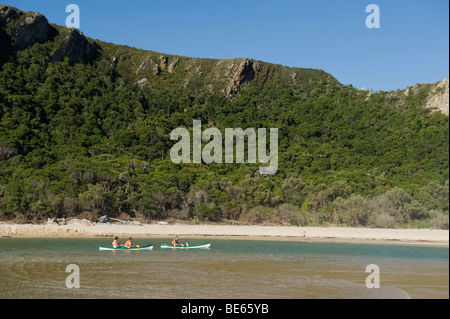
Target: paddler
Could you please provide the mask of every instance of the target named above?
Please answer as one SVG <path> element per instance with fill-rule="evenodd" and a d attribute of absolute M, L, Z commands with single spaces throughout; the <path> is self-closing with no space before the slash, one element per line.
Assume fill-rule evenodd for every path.
<path fill-rule="evenodd" d="M 115 237 L 112 243 L 113 248 L 118 248 L 122 246 L 123 245 L 119 244 L 119 238 L 117 237 Z"/>
<path fill-rule="evenodd" d="M 126 241 L 125 246 L 128 248 L 134 247 L 134 245 L 132 243 L 132 239 L 131 237 Z"/>
<path fill-rule="evenodd" d="M 172 245 L 175 246 L 184 246 L 183 244 L 179 244 L 178 241 L 178 235 L 176 235 L 172 242 Z"/>

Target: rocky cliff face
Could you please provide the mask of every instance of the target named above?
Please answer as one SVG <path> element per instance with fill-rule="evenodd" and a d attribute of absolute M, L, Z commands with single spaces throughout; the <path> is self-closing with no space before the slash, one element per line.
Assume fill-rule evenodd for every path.
<path fill-rule="evenodd" d="M 435 85 L 435 86 L 431 91 L 429 95 L 425 106 L 434 110 L 439 111 L 449 116 L 449 77 L 446 77 L 444 80 Z"/>
<path fill-rule="evenodd" d="M 403 90 L 395 92 L 390 92 L 389 95 L 391 96 L 398 97 L 400 105 L 405 102 L 407 96 L 411 94 L 416 95 L 420 94 L 424 89 L 427 92 L 423 103 L 423 107 L 431 109 L 434 112 L 440 112 L 444 114 L 449 115 L 449 77 L 446 77 L 443 81 L 435 83 L 422 83 L 411 86 Z"/>
<path fill-rule="evenodd" d="M 226 75 L 228 79 L 228 84 L 226 90 L 226 94 L 231 94 L 236 93 L 239 89 L 244 83 L 249 82 L 254 78 L 256 73 L 254 68 L 253 61 L 245 58 L 242 62 L 234 63 L 233 62 L 228 65 Z"/>
<path fill-rule="evenodd" d="M 98 51 L 98 46 L 95 42 L 91 42 L 86 39 L 83 35 L 81 31 L 72 28 L 69 32 L 64 41 L 59 47 L 56 51 L 52 58 L 53 61 L 63 61 L 65 57 L 69 57 L 69 64 L 82 63 L 86 63 L 94 59 Z"/>
<path fill-rule="evenodd" d="M 47 41 L 53 37 L 56 33 L 56 30 L 51 27 L 46 19 L 42 14 L 35 12 L 25 13 L 13 7 L 4 5 L 0 5 L 0 27 L 6 28 L 6 30 L 14 41 L 14 47 L 18 50 L 22 50 L 35 43 L 42 43 Z"/>
<path fill-rule="evenodd" d="M 58 31 L 49 24 L 47 19 L 41 14 L 37 12 L 24 12 L 14 7 L 5 5 L 0 5 L 0 28 L 2 31 L 2 42 L 10 46 L 8 53 L 23 50 L 37 43 L 43 43 L 52 40 L 58 35 Z M 70 29 L 62 44 L 56 49 L 51 61 L 61 61 L 68 56 L 70 64 L 77 63 L 85 63 L 90 61 L 95 57 L 98 47 L 95 42 L 87 40 L 79 30 L 74 29 Z"/>

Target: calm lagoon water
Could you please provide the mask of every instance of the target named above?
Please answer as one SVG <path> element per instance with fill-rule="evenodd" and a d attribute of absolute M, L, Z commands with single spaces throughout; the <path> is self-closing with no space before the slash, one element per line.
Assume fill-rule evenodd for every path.
<path fill-rule="evenodd" d="M 17 298 L 186 298 L 316 298 L 320 299 L 345 298 L 449 298 L 449 247 L 404 246 L 387 244 L 321 243 L 297 241 L 212 240 L 210 249 L 175 250 L 159 248 L 161 243 L 170 243 L 171 239 L 144 239 L 134 238 L 133 243 L 143 245 L 151 242 L 154 246 L 153 251 L 98 251 L 98 245 L 110 245 L 112 240 L 107 238 L 89 239 L 44 239 L 0 238 L 0 299 Z M 379 267 L 380 288 L 367 288 L 365 283 L 367 277 L 366 266 L 373 263 Z M 80 288 L 67 288 L 66 279 L 71 273 L 66 272 L 66 267 L 70 264 L 78 265 L 80 273 Z M 207 241 L 197 238 L 181 240 L 192 245 Z"/>

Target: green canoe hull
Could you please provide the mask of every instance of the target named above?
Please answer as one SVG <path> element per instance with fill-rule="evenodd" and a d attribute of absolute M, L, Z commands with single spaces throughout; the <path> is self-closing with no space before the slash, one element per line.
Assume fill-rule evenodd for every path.
<path fill-rule="evenodd" d="M 153 249 L 153 245 L 151 244 L 149 244 L 144 246 L 138 247 L 133 247 L 129 248 L 125 247 L 120 247 L 116 248 L 104 245 L 100 245 L 99 250 L 151 250 Z"/>

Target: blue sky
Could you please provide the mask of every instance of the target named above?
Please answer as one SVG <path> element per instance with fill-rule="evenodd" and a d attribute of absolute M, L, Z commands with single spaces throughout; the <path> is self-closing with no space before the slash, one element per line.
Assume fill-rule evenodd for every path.
<path fill-rule="evenodd" d="M 351 84 L 358 88 L 387 91 L 406 88 L 417 83 L 442 81 L 449 73 L 449 0 L 312 0 L 308 1 L 280 0 L 276 1 L 258 0 L 134 0 L 126 1 L 110 0 L 106 1 L 94 0 L 16 0 L 5 2 L 22 10 L 42 12 L 50 22 L 64 26 L 68 14 L 64 11 L 67 5 L 73 3 L 80 7 L 80 29 L 87 36 L 109 42 L 170 54 L 207 58 L 228 58 L 245 57 L 288 66 L 321 69 L 331 74 L 343 84 Z M 380 7 L 380 29 L 370 29 L 366 27 L 366 6 L 373 3 Z"/>

